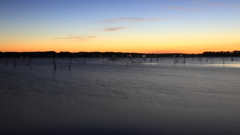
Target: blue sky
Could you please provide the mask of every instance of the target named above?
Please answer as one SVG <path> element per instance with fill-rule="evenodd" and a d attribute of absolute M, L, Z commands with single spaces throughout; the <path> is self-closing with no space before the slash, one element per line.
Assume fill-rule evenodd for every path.
<path fill-rule="evenodd" d="M 199 46 L 199 51 L 203 51 L 212 49 L 215 50 L 221 49 L 225 50 L 224 45 L 230 44 L 229 50 L 236 48 L 240 41 L 237 39 L 240 34 L 240 0 L 146 0 L 2 0 L 0 3 L 0 45 L 3 51 L 17 51 L 30 50 L 52 50 L 61 51 L 57 48 L 73 51 L 82 49 L 82 51 L 132 51 L 135 49 L 140 52 L 149 47 L 148 51 L 162 51 L 170 50 L 174 48 L 180 48 L 174 50 L 184 51 L 181 48 L 188 47 L 195 49 Z M 222 45 L 218 49 L 216 46 L 220 37 L 224 37 Z M 140 42 L 140 41 L 142 50 L 135 47 Z M 172 41 L 168 43 L 167 40 L 174 40 L 179 42 L 179 45 Z M 115 48 L 111 46 L 103 45 L 113 43 Z M 205 46 L 205 49 L 197 42 L 202 41 L 202 46 Z M 118 41 L 121 41 L 123 45 L 118 44 Z M 52 47 L 47 48 L 51 43 Z M 41 42 L 43 46 L 38 46 Z M 95 50 L 91 50 L 95 47 Z"/>

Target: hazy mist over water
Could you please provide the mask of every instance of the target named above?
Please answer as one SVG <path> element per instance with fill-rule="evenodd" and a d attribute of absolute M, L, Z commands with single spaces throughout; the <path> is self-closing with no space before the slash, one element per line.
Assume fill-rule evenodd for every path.
<path fill-rule="evenodd" d="M 174 64 L 172 59 L 167 59 L 150 62 L 149 58 L 147 62 L 138 64 L 123 64 L 105 59 L 89 58 L 85 63 L 73 60 L 69 70 L 69 60 L 57 59 L 57 69 L 53 71 L 53 64 L 52 59 L 32 59 L 31 68 L 26 65 L 29 59 L 17 59 L 17 67 L 13 66 L 9 59 L 8 65 L 0 64 L 0 127 L 2 134 L 112 134 L 165 134 L 169 135 L 182 134 L 240 134 L 240 108 L 239 104 L 240 98 L 240 86 L 239 82 L 240 78 L 240 61 L 229 62 L 228 60 L 224 65 L 220 59 L 211 64 L 210 62 L 188 61 L 184 64 L 179 62 Z"/>

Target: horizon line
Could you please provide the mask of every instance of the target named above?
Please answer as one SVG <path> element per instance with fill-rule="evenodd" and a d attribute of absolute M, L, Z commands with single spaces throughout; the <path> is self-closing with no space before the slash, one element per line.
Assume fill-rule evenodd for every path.
<path fill-rule="evenodd" d="M 161 53 L 157 52 L 159 53 L 149 52 L 145 53 L 139 52 L 127 52 L 111 51 L 80 51 L 76 52 L 66 51 L 54 51 L 50 50 L 52 51 L 6 51 L 4 52 L 0 51 L 0 53 L 38 53 L 36 52 L 41 53 L 47 52 L 62 53 L 127 53 L 131 54 L 129 53 L 145 54 L 203 54 L 205 52 L 231 52 L 229 53 L 236 51 L 240 51 L 240 50 L 226 51 L 204 51 L 200 53 L 189 53 L 173 52 L 167 52 Z"/>

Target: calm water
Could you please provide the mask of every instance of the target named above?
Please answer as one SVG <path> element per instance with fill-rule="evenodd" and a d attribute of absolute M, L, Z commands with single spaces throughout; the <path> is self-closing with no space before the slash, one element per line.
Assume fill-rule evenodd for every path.
<path fill-rule="evenodd" d="M 132 63 L 126 60 L 122 60 L 121 62 L 109 61 L 105 59 L 73 59 L 70 71 L 69 68 L 69 58 L 62 59 L 58 58 L 56 62 L 57 70 L 53 70 L 53 63 L 52 59 L 31 59 L 31 68 L 29 68 L 29 58 L 19 58 L 15 68 L 12 59 L 8 59 L 8 65 L 5 65 L 5 60 L 1 59 L 0 70 L 0 133 L 7 134 L 102 134 L 165 134 L 169 135 L 186 134 L 230 134 L 228 135 L 240 134 L 240 61 L 232 61 L 226 60 L 224 65 L 222 59 L 208 60 L 187 59 L 185 65 L 180 58 L 178 63 L 174 64 L 173 59 L 164 59 L 157 61 L 148 59 L 143 63 L 135 61 Z"/>

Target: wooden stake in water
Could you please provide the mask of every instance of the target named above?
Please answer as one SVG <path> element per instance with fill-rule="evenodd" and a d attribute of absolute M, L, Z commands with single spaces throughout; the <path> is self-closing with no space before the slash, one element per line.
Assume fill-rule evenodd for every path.
<path fill-rule="evenodd" d="M 29 57 L 29 65 L 31 68 L 31 57 Z"/>
<path fill-rule="evenodd" d="M 71 69 L 71 67 L 72 57 L 70 57 L 69 69 Z"/>
<path fill-rule="evenodd" d="M 29 57 L 29 65 L 28 65 L 31 71 L 31 57 Z"/>
<path fill-rule="evenodd" d="M 175 56 L 174 59 L 174 64 L 178 63 L 178 60 Z"/>
<path fill-rule="evenodd" d="M 56 68 L 56 64 L 55 57 L 53 57 L 54 70 L 56 70 L 57 66 Z"/>
<path fill-rule="evenodd" d="M 6 57 L 5 65 L 9 64 L 8 63 L 7 59 Z"/>
<path fill-rule="evenodd" d="M 14 56 L 14 66 L 16 67 L 17 66 L 16 62 L 16 58 Z"/>

